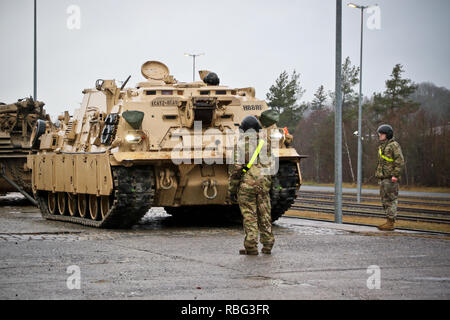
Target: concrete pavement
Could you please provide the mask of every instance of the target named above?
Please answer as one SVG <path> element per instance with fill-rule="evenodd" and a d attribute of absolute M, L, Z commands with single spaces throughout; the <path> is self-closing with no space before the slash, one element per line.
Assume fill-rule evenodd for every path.
<path fill-rule="evenodd" d="M 237 254 L 243 243 L 243 231 L 240 225 L 219 225 L 212 222 L 182 222 L 174 220 L 160 208 L 153 209 L 131 230 L 100 230 L 72 224 L 43 220 L 35 207 L 2 203 L 0 207 L 0 299 L 186 299 L 190 300 L 209 299 L 450 299 L 450 242 L 447 238 L 402 232 L 386 233 L 378 232 L 375 228 L 341 225 L 287 218 L 280 219 L 274 226 L 276 242 L 272 255 L 244 256 Z M 73 288 L 78 283 L 81 289 Z"/>

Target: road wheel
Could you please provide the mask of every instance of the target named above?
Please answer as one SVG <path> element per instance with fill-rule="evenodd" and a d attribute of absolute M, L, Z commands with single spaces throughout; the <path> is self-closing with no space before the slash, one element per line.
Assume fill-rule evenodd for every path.
<path fill-rule="evenodd" d="M 89 195 L 89 212 L 92 220 L 96 220 L 100 217 L 99 212 L 98 197 L 95 195 Z"/>
<path fill-rule="evenodd" d="M 78 212 L 80 216 L 80 217 L 85 218 L 87 214 L 87 210 L 88 206 L 87 202 L 87 198 L 85 194 L 79 194 L 77 204 L 78 202 Z"/>
<path fill-rule="evenodd" d="M 67 200 L 66 193 L 62 192 L 58 192 L 57 195 L 57 199 L 58 213 L 61 215 L 67 215 L 68 211 L 67 204 Z"/>
<path fill-rule="evenodd" d="M 102 219 L 104 219 L 108 213 L 111 207 L 111 197 L 109 196 L 101 196 L 100 201 L 100 209 L 102 217 Z"/>
<path fill-rule="evenodd" d="M 54 214 L 56 213 L 57 203 L 55 194 L 51 192 L 48 192 L 47 203 L 48 210 L 50 214 Z"/>
<path fill-rule="evenodd" d="M 79 213 L 78 212 L 77 196 L 73 194 L 69 193 L 67 193 L 67 197 L 68 209 L 70 216 L 75 216 Z"/>

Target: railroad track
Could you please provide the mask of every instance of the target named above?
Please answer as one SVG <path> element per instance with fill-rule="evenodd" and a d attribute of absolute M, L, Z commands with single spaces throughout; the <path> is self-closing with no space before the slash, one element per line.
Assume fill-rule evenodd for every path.
<path fill-rule="evenodd" d="M 432 216 L 446 216 L 450 217 L 450 211 L 446 210 L 439 210 L 420 208 L 400 207 L 400 206 L 396 208 L 398 212 L 416 213 L 420 214 L 424 214 Z M 307 204 L 323 206 L 333 206 L 334 204 L 332 201 L 297 198 L 295 201 L 294 205 L 302 205 Z M 354 203 L 348 203 L 344 202 L 343 206 L 350 208 L 363 209 L 373 211 L 379 211 L 382 209 L 381 205 L 362 204 Z"/>
<path fill-rule="evenodd" d="M 424 222 L 439 223 L 446 224 L 450 224 L 450 219 L 441 218 L 432 216 L 415 216 L 409 215 L 397 214 L 397 220 Z M 308 206 L 295 204 L 291 206 L 291 210 L 304 211 L 310 211 L 330 214 L 334 214 L 334 207 L 328 207 Z M 372 212 L 351 210 L 343 209 L 342 211 L 343 215 L 352 216 L 366 217 L 381 218 L 385 218 L 386 216 L 384 212 Z"/>
<path fill-rule="evenodd" d="M 404 194 L 399 194 L 399 198 L 409 199 L 416 200 L 430 200 L 437 201 L 450 202 L 450 197 L 448 196 L 443 197 L 445 196 L 440 197 L 436 196 L 419 196 Z M 299 189 L 298 194 L 305 194 L 334 195 L 334 191 L 315 191 Z M 361 196 L 372 197 L 379 198 L 379 193 L 376 189 L 374 193 L 362 193 Z M 345 196 L 351 196 L 356 197 L 356 192 L 343 192 L 344 197 Z"/>
<path fill-rule="evenodd" d="M 450 232 L 438 231 L 429 230 L 413 228 L 408 228 L 396 227 L 396 230 L 407 231 L 411 231 L 418 232 L 435 235 L 441 235 L 450 236 Z M 310 220 L 314 221 L 327 222 L 332 222 L 332 220 L 321 219 L 315 218 L 298 217 L 294 216 L 284 215 L 283 218 L 294 219 Z M 345 222 L 345 224 L 363 226 L 376 227 L 376 225 L 371 224 L 359 223 L 349 222 Z"/>
<path fill-rule="evenodd" d="M 450 198 L 422 197 L 401 196 L 399 199 L 399 204 L 408 205 L 425 206 L 429 207 L 435 206 L 443 209 L 416 208 L 418 207 L 397 206 L 398 214 L 396 219 L 413 222 L 421 222 L 434 223 L 446 225 L 450 225 L 450 210 L 445 210 L 446 206 L 450 206 Z M 291 208 L 292 210 L 313 212 L 329 214 L 334 214 L 334 193 L 330 192 L 299 191 L 298 196 Z M 356 195 L 353 193 L 344 193 L 343 200 L 343 215 L 355 217 L 384 218 L 386 217 L 381 205 L 379 196 L 375 194 L 363 194 L 361 201 L 377 201 L 379 204 L 356 203 Z"/>
<path fill-rule="evenodd" d="M 450 206 L 450 198 L 438 197 L 422 197 L 410 196 L 401 195 L 399 198 L 399 203 L 403 204 L 418 205 L 430 205 L 434 204 L 440 206 Z M 326 192 L 306 191 L 301 190 L 296 194 L 301 198 L 330 199 L 334 199 L 334 193 L 330 192 Z M 366 194 L 361 195 L 361 201 L 380 201 L 380 196 L 376 194 Z M 354 202 L 356 202 L 356 194 L 352 193 L 343 193 L 343 200 Z"/>
<path fill-rule="evenodd" d="M 450 207 L 450 202 L 447 203 L 443 202 L 437 202 L 432 200 L 426 201 L 415 201 L 398 199 L 398 203 L 403 205 L 424 206 Z M 317 199 L 333 201 L 335 196 L 331 195 L 321 195 L 307 194 L 299 193 L 297 199 Z M 380 202 L 380 197 L 370 197 L 366 196 L 361 198 L 361 202 Z M 341 200 L 348 202 L 357 202 L 356 197 L 348 196 L 343 196 Z"/>
<path fill-rule="evenodd" d="M 398 206 L 397 220 L 400 221 L 400 225 L 395 229 L 450 235 L 449 229 L 450 221 L 450 211 L 446 208 L 450 206 L 450 198 L 436 197 L 422 197 L 400 196 L 398 202 L 404 206 Z M 356 203 L 356 195 L 353 193 L 343 193 L 342 212 L 347 224 L 370 226 L 374 227 L 378 225 L 380 220 L 387 218 L 381 205 L 379 195 L 375 194 L 363 194 L 361 198 L 362 202 L 376 202 L 379 204 Z M 297 193 L 297 198 L 291 208 L 294 211 L 302 211 L 306 213 L 302 216 L 289 216 L 289 218 L 303 219 L 321 221 L 333 221 L 330 217 L 334 216 L 335 211 L 334 204 L 334 193 L 328 192 L 301 191 Z M 313 216 L 305 212 L 314 212 L 323 215 Z M 420 208 L 420 206 L 425 206 L 428 208 Z M 439 209 L 428 209 L 434 207 Z M 412 205 L 417 207 L 408 207 Z"/>

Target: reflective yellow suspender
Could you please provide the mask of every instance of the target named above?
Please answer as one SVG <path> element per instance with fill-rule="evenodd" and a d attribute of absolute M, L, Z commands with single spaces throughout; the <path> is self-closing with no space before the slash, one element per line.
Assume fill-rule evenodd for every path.
<path fill-rule="evenodd" d="M 379 153 L 380 157 L 389 162 L 393 162 L 395 160 L 390 158 L 389 158 L 384 155 L 383 154 L 381 150 L 381 147 L 379 147 Z"/>
<path fill-rule="evenodd" d="M 255 161 L 263 146 L 265 142 L 263 139 L 260 139 L 258 144 L 257 148 L 253 154 L 252 157 L 247 165 L 243 168 L 243 172 L 246 173 L 251 167 Z"/>

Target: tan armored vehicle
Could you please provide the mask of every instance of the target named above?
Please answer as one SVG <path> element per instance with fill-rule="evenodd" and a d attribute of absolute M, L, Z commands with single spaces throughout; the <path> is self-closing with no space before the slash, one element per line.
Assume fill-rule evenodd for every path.
<path fill-rule="evenodd" d="M 32 201 L 35 200 L 29 195 L 32 191 L 31 180 L 31 172 L 26 166 L 27 156 L 32 150 L 30 140 L 33 128 L 37 128 L 36 124 L 39 119 L 50 121 L 43 108 L 44 102 L 35 101 L 31 98 L 21 99 L 17 102 L 12 104 L 8 104 L 0 103 L 0 194 L 18 191 L 22 193 Z"/>
<path fill-rule="evenodd" d="M 140 68 L 146 81 L 138 83 L 136 87 L 124 89 L 126 82 L 119 88 L 114 80 L 97 80 L 95 89 L 85 89 L 82 105 L 71 118 L 67 112 L 59 118 L 61 125 L 57 131 L 48 125 L 44 133 L 39 137 L 40 145 L 38 153 L 28 158 L 28 166 L 32 169 L 34 193 L 44 218 L 55 220 L 68 221 L 96 227 L 127 228 L 138 222 L 151 206 L 164 207 L 170 215 L 188 215 L 202 210 L 211 215 L 239 215 L 239 208 L 232 204 L 227 193 L 229 179 L 227 158 L 235 145 L 226 143 L 230 136 L 236 138 L 236 130 L 244 117 L 251 115 L 257 116 L 268 108 L 265 102 L 256 98 L 254 88 L 232 88 L 219 85 L 218 80 L 207 81 L 210 73 L 206 71 L 199 71 L 203 81 L 189 83 L 177 82 L 163 63 L 149 60 Z M 274 180 L 272 194 L 272 215 L 274 220 L 280 217 L 291 205 L 301 184 L 300 157 L 295 150 L 284 143 L 283 130 L 279 130 L 281 136 L 279 154 L 279 170 Z"/>

